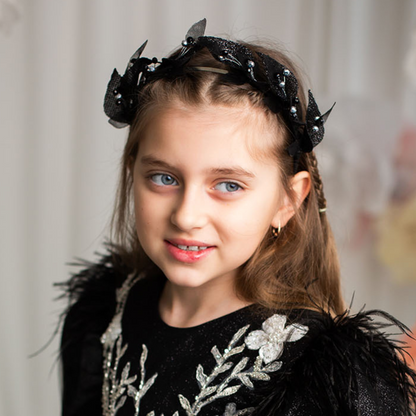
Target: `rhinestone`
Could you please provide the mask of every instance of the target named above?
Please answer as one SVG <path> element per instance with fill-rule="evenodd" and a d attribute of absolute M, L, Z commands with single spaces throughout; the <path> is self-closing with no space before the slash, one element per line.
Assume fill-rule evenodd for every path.
<path fill-rule="evenodd" d="M 113 89 L 113 94 L 116 95 L 118 94 L 118 90 L 116 88 L 114 91 Z"/>
<path fill-rule="evenodd" d="M 290 108 L 290 112 L 293 114 L 296 114 L 297 112 L 297 110 L 295 106 L 293 106 Z"/>
<path fill-rule="evenodd" d="M 148 66 L 148 71 L 153 72 L 155 71 L 155 67 L 153 66 L 149 67 Z"/>
<path fill-rule="evenodd" d="M 320 116 L 316 116 L 315 118 L 315 122 L 316 121 L 320 120 Z"/>
<path fill-rule="evenodd" d="M 249 68 L 253 68 L 255 65 L 254 61 L 250 60 L 247 61 L 247 65 Z"/>
<path fill-rule="evenodd" d="M 121 100 L 117 100 L 116 103 L 118 106 L 121 105 L 122 101 Z"/>
<path fill-rule="evenodd" d="M 120 100 L 122 98 L 122 94 L 118 93 L 115 97 L 115 99 Z"/>
<path fill-rule="evenodd" d="M 318 132 L 319 131 L 319 127 L 317 126 L 313 126 L 312 130 L 315 132 Z"/>
<path fill-rule="evenodd" d="M 184 47 L 188 46 L 188 43 L 185 39 L 184 41 L 183 39 L 182 44 Z"/>
<path fill-rule="evenodd" d="M 224 59 L 225 58 L 221 55 L 218 56 L 219 60 L 223 61 Z"/>
<path fill-rule="evenodd" d="M 283 81 L 279 83 L 279 86 L 282 88 L 286 87 L 285 86 L 285 82 Z"/>
<path fill-rule="evenodd" d="M 283 73 L 285 76 L 289 76 L 290 75 L 290 71 L 288 69 L 284 69 L 283 72 Z"/>

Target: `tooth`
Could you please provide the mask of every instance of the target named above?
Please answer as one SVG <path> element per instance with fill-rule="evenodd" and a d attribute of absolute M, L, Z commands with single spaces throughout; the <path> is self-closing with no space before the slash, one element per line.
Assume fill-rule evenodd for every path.
<path fill-rule="evenodd" d="M 200 250 L 204 250 L 208 248 L 206 247 L 200 247 Z"/>
<path fill-rule="evenodd" d="M 185 245 L 178 245 L 178 249 L 179 248 L 183 250 L 187 250 L 187 246 Z"/>
<path fill-rule="evenodd" d="M 198 251 L 198 246 L 189 246 L 188 250 L 189 249 L 191 251 Z"/>

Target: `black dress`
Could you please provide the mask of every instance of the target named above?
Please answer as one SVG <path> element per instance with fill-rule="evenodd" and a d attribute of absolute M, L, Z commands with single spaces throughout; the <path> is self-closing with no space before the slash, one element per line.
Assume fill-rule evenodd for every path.
<path fill-rule="evenodd" d="M 309 310 L 267 311 L 253 305 L 201 325 L 189 328 L 172 328 L 160 319 L 156 306 L 165 280 L 162 276 L 143 277 L 130 273 L 107 257 L 72 278 L 68 286 L 71 304 L 66 314 L 61 346 L 63 370 L 63 416 L 101 415 L 134 416 L 209 416 L 264 415 L 288 416 L 339 415 L 410 415 L 414 404 L 416 375 L 401 361 L 400 349 L 380 332 L 384 325 L 374 323 L 372 315 L 377 314 L 399 323 L 383 312 L 362 313 L 352 316 L 345 314 L 334 319 L 327 314 Z"/>

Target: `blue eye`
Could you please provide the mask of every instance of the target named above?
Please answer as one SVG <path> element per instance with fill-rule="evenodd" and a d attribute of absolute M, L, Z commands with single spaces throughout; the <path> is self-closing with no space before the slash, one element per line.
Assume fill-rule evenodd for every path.
<path fill-rule="evenodd" d="M 232 182 L 221 182 L 215 186 L 215 189 L 219 190 L 220 192 L 227 193 L 233 193 L 241 189 L 242 189 L 242 187 L 236 183 Z"/>
<path fill-rule="evenodd" d="M 173 176 L 166 174 L 155 174 L 150 177 L 153 182 L 157 185 L 162 186 L 173 186 L 178 184 L 176 180 L 175 180 Z"/>

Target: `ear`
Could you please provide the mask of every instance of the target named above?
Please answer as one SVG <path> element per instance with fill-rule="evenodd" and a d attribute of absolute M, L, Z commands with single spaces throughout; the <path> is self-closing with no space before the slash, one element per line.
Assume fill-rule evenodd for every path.
<path fill-rule="evenodd" d="M 309 172 L 305 171 L 300 171 L 291 178 L 290 182 L 290 186 L 293 192 L 295 199 L 293 205 L 288 195 L 284 195 L 282 206 L 281 204 L 273 219 L 271 224 L 273 228 L 277 228 L 285 226 L 290 219 L 294 214 L 296 209 L 298 209 L 310 191 L 311 183 L 311 178 Z"/>

